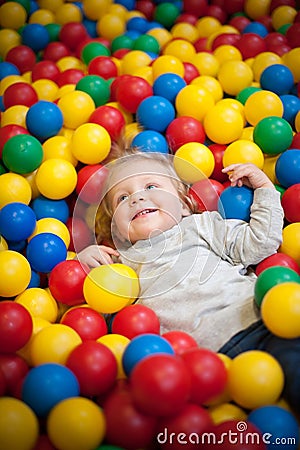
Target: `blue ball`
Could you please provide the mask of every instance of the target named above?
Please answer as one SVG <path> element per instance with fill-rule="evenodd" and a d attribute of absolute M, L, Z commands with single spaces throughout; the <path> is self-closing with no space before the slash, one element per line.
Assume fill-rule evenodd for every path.
<path fill-rule="evenodd" d="M 224 219 L 237 219 L 249 222 L 250 218 L 250 210 L 253 200 L 253 190 L 245 186 L 238 187 L 236 186 L 232 187 L 230 186 L 223 191 L 220 196 L 218 203 L 218 210 L 221 215 Z"/>
<path fill-rule="evenodd" d="M 56 404 L 68 398 L 79 396 L 80 392 L 79 383 L 76 377 L 71 370 L 64 366 L 57 363 L 46 363 L 31 369 L 26 375 L 23 383 L 21 396 L 23 401 L 35 412 L 38 417 L 45 417 Z"/>
<path fill-rule="evenodd" d="M 90 20 L 85 18 L 82 22 L 87 32 L 90 37 L 95 38 L 98 36 L 97 29 L 97 21 Z"/>
<path fill-rule="evenodd" d="M 27 244 L 27 240 L 13 241 L 11 241 L 7 240 L 8 249 L 11 250 L 21 253 L 25 248 Z"/>
<path fill-rule="evenodd" d="M 176 74 L 169 73 L 165 73 L 156 78 L 153 84 L 153 89 L 154 95 L 161 96 L 165 98 L 174 104 L 177 96 L 180 91 L 186 86 L 186 82 L 183 78 Z"/>
<path fill-rule="evenodd" d="M 172 103 L 164 97 L 154 95 L 144 99 L 139 105 L 137 109 L 136 115 L 137 121 L 144 129 L 148 129 L 153 130 L 160 132 L 164 132 L 170 123 L 174 120 L 175 116 L 175 109 Z"/>
<path fill-rule="evenodd" d="M 26 252 L 26 256 L 29 263 L 33 270 L 43 273 L 48 273 L 59 263 L 65 260 L 67 256 L 67 249 L 65 244 L 63 240 L 58 236 L 52 233 L 41 233 L 34 236 L 29 242 L 27 246 Z"/>
<path fill-rule="evenodd" d="M 40 100 L 29 108 L 26 115 L 26 126 L 29 132 L 38 139 L 42 142 L 49 138 L 57 135 L 63 126 L 64 119 L 62 113 L 60 109 L 55 103 L 43 100 Z"/>
<path fill-rule="evenodd" d="M 267 445 L 267 449 L 275 449 L 283 450 L 287 449 L 294 450 L 298 449 L 299 439 L 299 426 L 297 421 L 293 414 L 281 407 L 274 405 L 264 406 L 251 411 L 247 419 L 250 422 L 256 426 L 260 430 L 263 435 L 264 441 Z"/>
<path fill-rule="evenodd" d="M 41 281 L 40 275 L 35 271 L 33 270 L 31 270 L 31 277 L 28 287 L 27 285 L 27 289 L 32 288 L 40 287 Z"/>
<path fill-rule="evenodd" d="M 0 233 L 6 240 L 13 241 L 21 241 L 26 239 L 34 232 L 36 225 L 36 217 L 34 212 L 31 207 L 23 203 L 19 202 L 13 202 L 4 206 L 0 211 Z"/>
<path fill-rule="evenodd" d="M 27 46 L 31 48 L 34 52 L 38 52 L 43 49 L 48 45 L 50 41 L 50 37 L 46 27 L 38 23 L 31 23 L 25 25 L 21 32 L 22 44 Z"/>
<path fill-rule="evenodd" d="M 37 220 L 44 218 L 55 218 L 59 220 L 64 223 L 66 223 L 69 217 L 69 208 L 67 203 L 65 199 L 57 200 L 53 200 L 42 196 L 38 196 L 32 201 L 31 206 L 36 216 Z"/>
<path fill-rule="evenodd" d="M 0 62 L 0 80 L 1 80 L 6 77 L 12 75 L 20 75 L 20 71 L 19 70 L 14 64 L 9 62 L 3 61 L 4 62 Z"/>
<path fill-rule="evenodd" d="M 267 28 L 263 24 L 259 22 L 254 21 L 252 22 L 251 22 L 243 28 L 242 33 L 243 34 L 249 33 L 253 33 L 262 37 L 263 37 L 267 36 L 268 32 Z"/>
<path fill-rule="evenodd" d="M 135 5 L 135 0 L 116 0 L 115 3 L 118 4 L 122 5 L 123 6 L 128 10 L 126 11 L 132 11 L 134 9 Z"/>
<path fill-rule="evenodd" d="M 169 153 L 168 149 L 168 145 L 166 140 L 164 136 L 160 133 L 156 131 L 150 130 L 146 130 L 137 134 L 134 138 L 131 145 L 134 147 L 138 147 L 141 151 L 146 152 L 150 152 Z"/>
<path fill-rule="evenodd" d="M 271 91 L 280 96 L 286 94 L 290 93 L 294 85 L 294 79 L 292 71 L 286 66 L 281 64 L 273 64 L 262 71 L 260 78 L 260 84 L 263 89 Z"/>
<path fill-rule="evenodd" d="M 126 25 L 127 31 L 136 31 L 142 34 L 145 34 L 147 31 L 148 23 L 147 19 L 140 17 L 133 17 L 128 20 Z"/>
<path fill-rule="evenodd" d="M 280 98 L 282 102 L 284 108 L 283 117 L 285 120 L 289 122 L 293 129 L 295 128 L 295 119 L 297 114 L 300 110 L 300 98 L 294 95 L 288 94 L 284 95 L 281 95 Z"/>
<path fill-rule="evenodd" d="M 289 149 L 281 153 L 276 162 L 275 167 L 275 171 L 276 177 L 279 183 L 285 188 L 287 188 L 295 184 L 300 183 L 300 149 Z"/>
<path fill-rule="evenodd" d="M 125 349 L 122 359 L 123 368 L 126 374 L 129 375 L 137 363 L 147 356 L 155 354 L 169 354 L 173 355 L 175 353 L 173 348 L 169 342 L 164 338 L 159 335 L 149 333 L 136 336 L 130 342 Z"/>

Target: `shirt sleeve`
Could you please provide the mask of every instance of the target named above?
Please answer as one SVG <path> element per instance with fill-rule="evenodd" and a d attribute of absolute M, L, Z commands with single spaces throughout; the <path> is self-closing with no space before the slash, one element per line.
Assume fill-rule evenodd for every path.
<path fill-rule="evenodd" d="M 224 220 L 218 212 L 206 213 L 202 213 L 203 220 L 200 220 L 199 229 L 202 238 L 207 241 L 212 251 L 232 264 L 243 264 L 244 267 L 257 264 L 264 259 L 277 251 L 282 241 L 282 232 L 284 215 L 280 200 L 280 194 L 276 189 L 263 188 L 259 188 L 254 191 L 253 202 L 251 206 L 250 220 L 249 223 L 241 220 L 233 219 Z"/>

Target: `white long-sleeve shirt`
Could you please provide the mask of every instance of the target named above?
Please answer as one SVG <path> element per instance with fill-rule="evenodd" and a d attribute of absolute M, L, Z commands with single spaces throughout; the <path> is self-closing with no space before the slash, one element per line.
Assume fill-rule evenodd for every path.
<path fill-rule="evenodd" d="M 224 220 L 218 212 L 206 212 L 185 217 L 179 224 L 168 230 L 147 240 L 138 241 L 135 245 L 121 252 L 121 261 L 134 269 L 138 274 L 141 288 L 138 301 L 154 310 L 160 319 L 161 333 L 171 330 L 182 330 L 194 337 L 200 345 L 216 351 L 234 335 L 259 319 L 259 312 L 256 307 L 253 298 L 256 277 L 253 271 L 247 271 L 248 267 L 256 264 L 277 251 L 282 239 L 283 215 L 279 192 L 273 189 L 259 188 L 254 191 L 250 222 L 233 219 Z"/>

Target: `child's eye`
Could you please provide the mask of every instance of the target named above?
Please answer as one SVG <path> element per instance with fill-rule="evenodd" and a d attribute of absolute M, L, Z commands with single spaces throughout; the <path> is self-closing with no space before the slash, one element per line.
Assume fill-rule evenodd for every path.
<path fill-rule="evenodd" d="M 125 201 L 128 197 L 128 195 L 126 194 L 121 195 L 119 198 L 118 196 L 118 200 L 117 203 L 119 204 L 121 202 Z"/>
<path fill-rule="evenodd" d="M 150 184 L 146 186 L 146 190 L 148 190 L 155 189 L 157 186 L 153 184 Z"/>

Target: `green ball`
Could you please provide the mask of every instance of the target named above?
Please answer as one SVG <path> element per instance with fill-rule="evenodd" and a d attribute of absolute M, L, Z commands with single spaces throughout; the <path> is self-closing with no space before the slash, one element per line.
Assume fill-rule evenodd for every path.
<path fill-rule="evenodd" d="M 11 171 L 20 174 L 26 174 L 32 172 L 37 169 L 40 165 L 43 159 L 43 150 L 41 142 L 33 136 L 25 134 L 20 134 L 14 136 L 7 140 L 3 147 L 2 157 L 4 165 Z"/>
<path fill-rule="evenodd" d="M 104 45 L 99 42 L 90 42 L 83 47 L 81 51 L 81 58 L 86 65 L 88 65 L 95 57 L 100 56 L 110 56 L 110 50 Z"/>
<path fill-rule="evenodd" d="M 109 85 L 105 79 L 97 75 L 87 75 L 79 80 L 79 81 L 76 85 L 75 91 L 76 90 L 82 91 L 88 94 L 92 98 L 94 102 L 96 107 L 103 105 L 109 101 L 110 95 L 110 89 Z"/>
<path fill-rule="evenodd" d="M 180 14 L 180 10 L 179 9 L 175 4 L 169 2 L 165 2 L 157 5 L 154 12 L 154 20 L 162 24 L 165 28 L 169 29 L 174 25 L 175 21 Z"/>
<path fill-rule="evenodd" d="M 275 116 L 270 116 L 264 118 L 258 122 L 254 128 L 253 133 L 253 138 L 254 142 L 258 145 L 265 154 L 274 155 L 281 153 L 289 148 L 292 142 L 293 138 L 293 131 L 291 126 L 288 121 L 283 118 Z"/>
<path fill-rule="evenodd" d="M 118 50 L 121 49 L 133 49 L 134 41 L 132 38 L 124 34 L 119 36 L 118 36 L 112 40 L 111 47 L 111 49 L 113 53 Z"/>
<path fill-rule="evenodd" d="M 59 37 L 60 31 L 62 27 L 60 24 L 54 23 L 48 23 L 50 24 L 46 24 L 45 27 L 47 30 L 50 38 L 50 42 L 54 42 L 59 41 Z"/>
<path fill-rule="evenodd" d="M 244 105 L 250 96 L 254 93 L 262 90 L 260 87 L 250 86 L 243 89 L 237 94 L 236 99 L 237 100 Z"/>
<path fill-rule="evenodd" d="M 4 167 L 2 163 L 0 163 L 0 175 L 1 175 L 7 172 L 6 168 Z"/>
<path fill-rule="evenodd" d="M 264 297 L 269 290 L 276 285 L 281 284 L 287 282 L 295 282 L 300 283 L 300 276 L 292 269 L 287 267 L 281 266 L 273 266 L 268 268 L 261 272 L 256 281 L 255 286 L 254 297 L 256 305 L 260 308 L 262 302 Z"/>
<path fill-rule="evenodd" d="M 133 50 L 140 50 L 146 52 L 150 52 L 156 54 L 158 54 L 160 50 L 160 46 L 157 40 L 152 36 L 145 34 L 144 34 L 140 36 L 134 41 Z"/>

